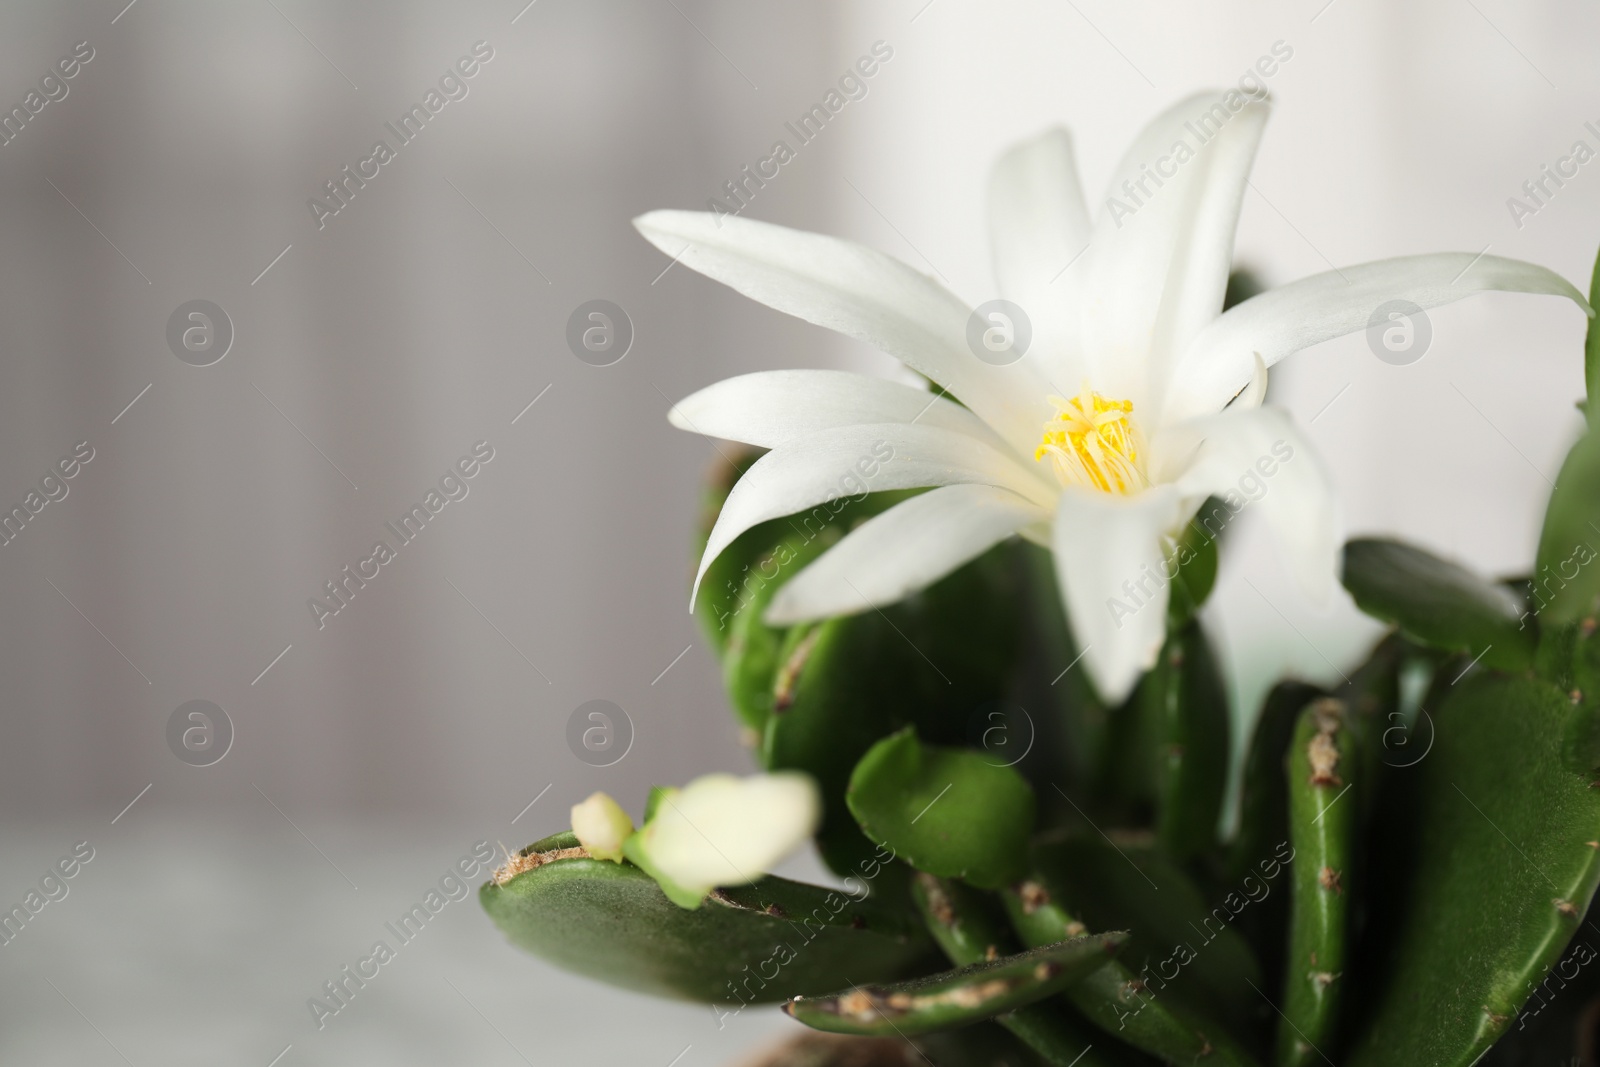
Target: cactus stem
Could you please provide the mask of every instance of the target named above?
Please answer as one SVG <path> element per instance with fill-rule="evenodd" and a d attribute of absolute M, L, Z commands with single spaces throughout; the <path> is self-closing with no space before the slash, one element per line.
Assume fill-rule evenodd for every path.
<path fill-rule="evenodd" d="M 950 927 L 955 926 L 958 920 L 949 897 L 938 878 L 925 872 L 917 872 L 915 879 L 926 895 L 928 910 L 937 922 L 944 926 Z"/>
<path fill-rule="evenodd" d="M 800 675 L 822 631 L 818 625 L 800 639 L 787 661 L 779 668 L 774 683 L 774 713 L 783 713 L 793 704 Z"/>
<path fill-rule="evenodd" d="M 825 1010 L 831 1008 L 836 1014 L 865 1024 L 881 1019 L 888 1020 L 943 1004 L 966 1008 L 978 1008 L 987 1002 L 1011 992 L 1016 985 L 1015 980 L 993 979 L 986 982 L 958 987 L 927 995 L 914 995 L 898 991 L 883 997 L 859 988 L 839 997 L 830 1005 L 824 1004 Z M 1035 970 L 1035 977 L 1042 981 L 1047 980 L 1059 972 L 1059 966 L 1042 962 Z M 783 1005 L 783 1010 L 793 1016 L 795 1006 L 806 998 L 797 996 Z"/>
<path fill-rule="evenodd" d="M 1025 915 L 1032 915 L 1040 908 L 1051 904 L 1049 893 L 1042 883 L 1032 880 L 1023 881 L 1018 887 L 1017 891 Z"/>
<path fill-rule="evenodd" d="M 1336 737 L 1343 724 L 1345 708 L 1343 702 L 1332 698 L 1323 698 L 1313 705 L 1317 728 L 1308 745 L 1307 755 L 1311 770 L 1310 784 L 1317 786 L 1334 787 L 1342 785 L 1343 781 L 1338 772 L 1340 757 Z"/>

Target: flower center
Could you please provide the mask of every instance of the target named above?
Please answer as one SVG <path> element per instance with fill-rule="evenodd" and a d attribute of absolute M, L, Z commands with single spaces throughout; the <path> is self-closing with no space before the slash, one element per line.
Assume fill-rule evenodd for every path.
<path fill-rule="evenodd" d="M 1130 400 L 1112 400 L 1085 388 L 1079 396 L 1074 398 L 1048 397 L 1057 413 L 1044 424 L 1041 441 L 1034 455 L 1036 462 L 1050 456 L 1058 480 L 1064 485 L 1090 486 L 1102 491 L 1128 494 L 1146 486 L 1142 463 L 1140 434 L 1130 417 L 1133 407 Z"/>

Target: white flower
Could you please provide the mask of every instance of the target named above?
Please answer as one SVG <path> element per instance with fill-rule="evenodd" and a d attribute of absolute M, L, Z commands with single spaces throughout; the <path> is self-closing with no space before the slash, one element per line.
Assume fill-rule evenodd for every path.
<path fill-rule="evenodd" d="M 1546 269 L 1497 256 L 1448 253 L 1391 259 L 1314 275 L 1221 311 L 1243 191 L 1268 110 L 1267 102 L 1235 93 L 1191 96 L 1152 121 L 1125 156 L 1109 188 L 1116 199 L 1090 223 L 1067 132 L 1055 129 L 1008 151 L 992 170 L 989 211 L 998 290 L 1032 320 L 1032 341 L 1021 360 L 999 367 L 976 357 L 967 340 L 971 308 L 935 281 L 893 258 L 854 243 L 726 215 L 657 210 L 634 221 L 641 233 L 670 257 L 776 309 L 874 344 L 942 387 L 938 396 L 888 381 L 823 369 L 754 373 L 720 382 L 683 400 L 669 414 L 674 426 L 770 449 L 732 489 L 709 539 L 699 573 L 746 528 L 860 491 L 936 487 L 864 523 L 781 588 L 767 615 L 776 624 L 851 613 L 895 602 L 1017 533 L 1051 547 L 1074 636 L 1103 697 L 1119 702 L 1154 660 L 1163 641 L 1168 588 L 1161 571 L 1177 534 L 1209 494 L 1226 492 L 1279 445 L 1293 452 L 1252 507 L 1268 519 L 1310 593 L 1327 596 L 1336 582 L 1338 515 L 1328 475 L 1283 412 L 1261 407 L 1267 367 L 1299 349 L 1365 328 L 1377 305 L 1398 298 L 1428 309 L 1486 289 L 1563 295 L 1588 308 L 1575 288 Z"/>
<path fill-rule="evenodd" d="M 703 775 L 680 790 L 664 790 L 647 825 L 628 844 L 628 853 L 658 879 L 672 883 L 668 893 L 681 903 L 696 902 L 714 887 L 750 884 L 767 874 L 775 864 L 812 836 L 820 823 L 822 808 L 818 787 L 808 775 L 796 772 L 780 772 L 741 778 L 725 774 Z M 673 889 L 686 891 L 675 896 Z"/>
<path fill-rule="evenodd" d="M 593 858 L 621 863 L 623 858 L 623 844 L 634 831 L 631 819 L 613 798 L 602 792 L 597 792 L 571 809 L 571 827 L 580 844 Z"/>

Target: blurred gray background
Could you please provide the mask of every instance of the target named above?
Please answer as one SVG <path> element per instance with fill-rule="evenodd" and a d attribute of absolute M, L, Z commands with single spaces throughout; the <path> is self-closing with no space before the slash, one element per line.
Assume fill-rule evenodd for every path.
<path fill-rule="evenodd" d="M 480 839 L 516 847 L 564 825 L 569 804 L 602 787 L 637 812 L 649 785 L 747 765 L 686 603 L 693 527 L 711 446 L 666 426 L 670 401 L 744 369 L 834 365 L 888 371 L 888 358 L 757 306 L 669 262 L 634 234 L 628 219 L 653 207 L 701 208 L 881 39 L 895 51 L 867 88 L 756 197 L 750 216 L 861 239 L 946 277 L 972 303 L 992 296 L 982 214 L 982 182 L 999 149 L 1054 122 L 1073 127 L 1088 188 L 1097 190 L 1139 125 L 1184 93 L 1230 83 L 1280 40 L 1294 52 L 1269 84 L 1278 102 L 1245 203 L 1238 257 L 1272 283 L 1391 254 L 1481 249 L 1546 264 L 1585 288 L 1600 227 L 1600 161 L 1587 165 L 1519 228 L 1505 202 L 1600 122 L 1599 16 L 1591 5 L 1471 0 L 1211 4 L 934 0 L 840 4 L 659 1 L 420 4 L 99 0 L 0 10 L 0 113 L 19 106 L 81 41 L 94 52 L 0 151 L 0 508 L 17 507 L 80 441 L 95 455 L 1 550 L 0 902 L 11 908 L 79 841 L 95 856 L 0 954 L 0 1062 L 38 1064 L 725 1063 L 787 1029 L 770 1011 L 717 1024 L 705 1009 L 651 1001 L 560 974 L 506 946 L 471 900 L 456 903 L 321 1030 L 305 1004 Z M 1397 532 L 1493 572 L 1527 567 L 1549 482 L 1577 429 L 1582 317 L 1552 300 L 1495 294 L 1433 312 L 1426 356 L 1404 368 L 1379 362 L 1359 335 L 1300 354 L 1275 373 L 1276 399 L 1300 416 L 1337 474 L 1351 532 Z M 1246 515 L 1209 613 L 1227 647 L 1241 723 L 1278 672 L 1331 678 L 1375 633 L 1348 605 L 1305 604 Z M 495 458 L 335 616 L 319 623 L 308 606 L 481 440 Z M 361 158 L 478 41 L 494 57 L 321 228 L 306 202 Z M 635 331 L 627 357 L 607 368 L 581 363 L 564 341 L 568 316 L 592 298 L 619 304 Z M 588 767 L 567 748 L 567 719 L 589 699 L 614 701 L 633 723 L 632 747 L 611 767 Z M 194 699 L 220 706 L 234 733 L 224 758 L 201 768 L 177 759 L 166 736 L 175 708 Z M 193 299 L 220 306 L 235 336 L 221 361 L 193 367 L 168 347 L 168 318 Z"/>

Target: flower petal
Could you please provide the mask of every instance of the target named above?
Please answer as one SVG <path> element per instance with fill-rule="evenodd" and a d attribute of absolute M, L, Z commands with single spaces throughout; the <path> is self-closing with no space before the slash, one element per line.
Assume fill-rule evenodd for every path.
<path fill-rule="evenodd" d="M 1070 135 L 1065 129 L 1055 128 L 1011 148 L 998 159 L 991 172 L 988 190 L 988 208 L 996 279 L 1001 295 L 1025 309 L 1033 325 L 1035 350 L 1041 353 L 1048 374 L 1066 379 L 1061 388 L 1074 388 L 1081 371 L 1066 365 L 1078 355 L 1076 272 L 1067 272 L 1089 245 L 1091 226 L 1078 174 Z"/>
<path fill-rule="evenodd" d="M 740 778 L 725 774 L 706 775 L 663 797 L 651 822 L 641 832 L 640 844 L 654 869 L 681 886 L 699 891 L 754 882 L 814 833 L 821 819 L 821 798 L 815 782 L 807 775 L 790 771 Z"/>
<path fill-rule="evenodd" d="M 1004 444 L 975 414 L 948 399 L 907 384 L 837 370 L 803 369 L 749 373 L 717 382 L 680 401 L 667 413 L 672 426 L 706 435 L 772 449 L 816 431 L 861 423 L 914 423 L 958 431 L 996 445 Z"/>
<path fill-rule="evenodd" d="M 1191 500 L 1209 495 L 1223 497 L 1226 504 L 1195 516 L 1204 530 L 1214 538 L 1239 510 L 1259 510 L 1287 554 L 1290 567 L 1309 596 L 1325 602 L 1337 587 L 1340 562 L 1340 507 L 1331 474 L 1288 413 L 1272 406 L 1201 417 L 1167 429 L 1153 446 L 1159 465 L 1187 465 L 1174 483 Z"/>
<path fill-rule="evenodd" d="M 1052 499 L 1050 486 L 1008 454 L 959 432 L 916 424 L 868 424 L 821 431 L 770 451 L 755 462 L 733 487 L 711 532 L 695 581 L 695 590 L 711 562 L 742 532 L 760 523 L 864 492 L 970 483 L 1002 486 L 1042 505 Z"/>
<path fill-rule="evenodd" d="M 1061 494 L 1052 535 L 1056 570 L 1072 633 L 1101 696 L 1111 704 L 1121 704 L 1143 673 L 1154 664 L 1164 638 L 1170 580 L 1163 577 L 1164 540 L 1182 520 L 1181 492 L 1174 486 L 1160 485 L 1131 496 L 1068 488 Z"/>
<path fill-rule="evenodd" d="M 1266 100 L 1234 91 L 1199 93 L 1178 103 L 1154 120 L 1141 134 L 1122 161 L 1096 223 L 1082 313 L 1085 350 L 1095 362 L 1090 372 L 1095 388 L 1144 403 L 1148 411 L 1158 407 L 1166 374 L 1193 337 L 1221 311 L 1242 197 L 1269 109 Z"/>
<path fill-rule="evenodd" d="M 1581 293 L 1560 276 L 1540 266 L 1504 257 L 1463 253 L 1441 253 L 1387 259 L 1315 275 L 1255 296 L 1228 310 L 1200 332 L 1177 365 L 1163 422 L 1217 412 L 1250 377 L 1252 353 L 1258 353 L 1268 366 L 1297 351 L 1323 341 L 1365 329 L 1378 306 L 1395 299 L 1405 300 L 1427 310 L 1479 292 L 1493 290 L 1566 296 L 1592 315 Z"/>
<path fill-rule="evenodd" d="M 1047 384 L 1027 359 L 1002 367 L 983 362 L 967 347 L 969 308 L 943 286 L 898 260 L 859 244 L 743 218 L 684 211 L 654 211 L 633 220 L 640 232 L 666 254 L 770 307 L 878 346 L 914 370 L 944 386 L 1022 452 L 1030 447 L 1047 412 Z"/>
<path fill-rule="evenodd" d="M 1048 511 L 1007 489 L 978 484 L 960 484 L 937 488 L 897 505 L 863 523 L 779 589 L 764 618 L 769 624 L 780 626 L 830 616 L 846 615 L 892 604 L 936 581 L 1028 525 L 1048 517 Z"/>

